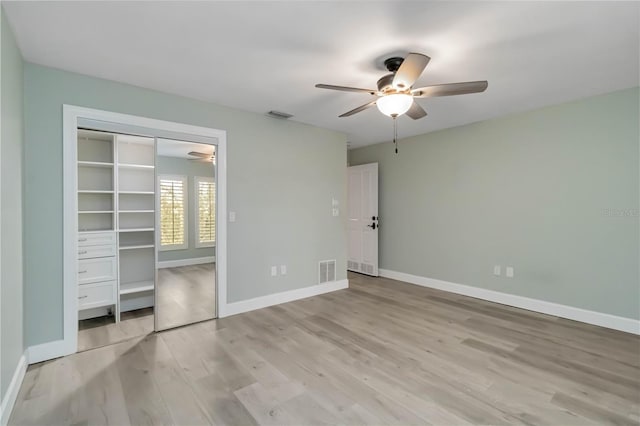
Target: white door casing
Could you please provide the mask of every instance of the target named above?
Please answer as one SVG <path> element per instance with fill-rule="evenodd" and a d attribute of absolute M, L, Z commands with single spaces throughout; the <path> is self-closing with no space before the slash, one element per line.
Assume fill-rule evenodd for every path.
<path fill-rule="evenodd" d="M 216 232 L 217 240 L 216 254 L 217 284 L 217 312 L 219 318 L 227 316 L 227 262 L 226 237 L 227 233 L 226 176 L 226 131 L 222 130 L 136 116 L 64 104 L 63 109 L 63 168 L 65 172 L 63 178 L 63 255 L 63 339 L 37 345 L 29 348 L 29 363 L 35 363 L 77 352 L 78 315 L 77 254 L 77 216 L 77 132 L 80 120 L 86 120 L 109 123 L 110 126 L 123 126 L 123 133 L 127 133 L 127 129 L 134 127 L 154 130 L 150 134 L 161 134 L 165 137 L 191 141 L 199 143 L 205 143 L 212 138 L 216 138 L 217 186 Z"/>
<path fill-rule="evenodd" d="M 372 163 L 363 165 L 348 167 L 348 270 L 374 276 L 378 276 L 378 178 L 378 163 Z"/>

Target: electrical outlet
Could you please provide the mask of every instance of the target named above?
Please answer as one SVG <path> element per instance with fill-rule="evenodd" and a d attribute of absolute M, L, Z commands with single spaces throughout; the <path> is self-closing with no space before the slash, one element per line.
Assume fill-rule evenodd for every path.
<path fill-rule="evenodd" d="M 510 266 L 507 266 L 506 269 L 506 277 L 511 278 L 515 277 L 514 276 L 514 268 Z"/>
<path fill-rule="evenodd" d="M 273 277 L 277 276 L 277 266 L 271 266 L 271 276 Z"/>
<path fill-rule="evenodd" d="M 501 274 L 501 266 L 499 265 L 495 265 L 494 268 L 494 272 L 493 272 L 495 276 L 500 276 Z"/>
<path fill-rule="evenodd" d="M 337 208 L 333 208 L 332 211 L 332 215 L 335 217 L 339 216 L 339 209 Z"/>
<path fill-rule="evenodd" d="M 236 220 L 236 212 L 232 211 L 230 211 L 228 217 L 229 222 L 235 222 Z"/>
<path fill-rule="evenodd" d="M 287 273 L 287 266 L 285 265 L 280 265 L 280 274 L 282 275 L 286 275 Z"/>

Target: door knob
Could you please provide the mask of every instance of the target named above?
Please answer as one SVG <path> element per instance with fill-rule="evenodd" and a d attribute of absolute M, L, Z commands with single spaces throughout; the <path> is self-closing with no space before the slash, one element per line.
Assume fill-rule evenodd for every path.
<path fill-rule="evenodd" d="M 375 230 L 376 228 L 377 227 L 375 222 L 372 224 L 366 226 L 370 227 Z"/>

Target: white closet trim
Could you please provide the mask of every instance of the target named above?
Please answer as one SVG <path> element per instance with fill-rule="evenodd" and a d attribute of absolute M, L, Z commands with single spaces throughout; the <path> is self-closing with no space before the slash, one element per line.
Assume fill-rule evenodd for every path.
<path fill-rule="evenodd" d="M 216 156 L 218 195 L 217 204 L 217 242 L 216 246 L 217 274 L 217 312 L 219 317 L 225 317 L 227 301 L 227 237 L 226 150 L 226 131 L 112 112 L 69 105 L 63 105 L 63 280 L 64 343 L 60 345 L 55 341 L 56 345 L 47 352 L 49 359 L 77 352 L 78 315 L 77 304 L 77 231 L 78 227 L 77 202 L 77 129 L 79 123 L 85 124 L 89 121 L 102 122 L 111 129 L 132 129 L 136 133 L 142 133 L 152 136 L 175 137 L 179 135 L 178 139 L 196 142 L 200 142 L 204 139 L 216 138 Z"/>

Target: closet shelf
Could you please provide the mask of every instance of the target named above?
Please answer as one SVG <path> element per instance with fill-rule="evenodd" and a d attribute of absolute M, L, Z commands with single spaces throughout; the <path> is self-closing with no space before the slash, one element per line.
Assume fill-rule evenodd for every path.
<path fill-rule="evenodd" d="M 86 161 L 78 161 L 78 166 L 93 167 L 97 167 L 112 168 L 115 164 L 111 162 L 106 162 Z"/>
<path fill-rule="evenodd" d="M 154 245 L 152 244 L 146 244 L 142 245 L 137 245 L 123 246 L 119 246 L 120 250 L 132 250 L 139 249 L 154 248 Z"/>
<path fill-rule="evenodd" d="M 156 211 L 152 210 L 119 210 L 119 213 L 153 213 Z"/>
<path fill-rule="evenodd" d="M 119 162 L 118 167 L 122 168 L 137 169 L 144 169 L 153 170 L 155 167 L 152 165 L 134 164 L 120 163 Z"/>
<path fill-rule="evenodd" d="M 105 210 L 103 211 L 78 211 L 79 214 L 111 214 L 115 212 L 112 210 Z"/>
<path fill-rule="evenodd" d="M 126 283 L 120 283 L 120 295 L 130 294 L 154 290 L 154 282 L 151 280 L 147 281 L 142 281 Z"/>
<path fill-rule="evenodd" d="M 141 232 L 154 231 L 154 228 L 132 228 L 128 229 L 119 229 L 119 232 Z"/>
<path fill-rule="evenodd" d="M 112 194 L 115 192 L 112 190 L 78 190 L 78 193 L 95 194 Z"/>
<path fill-rule="evenodd" d="M 119 191 L 119 194 L 134 195 L 153 195 L 156 193 L 153 191 L 121 191 L 123 190 Z"/>

